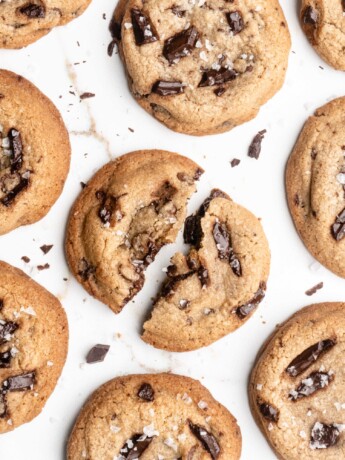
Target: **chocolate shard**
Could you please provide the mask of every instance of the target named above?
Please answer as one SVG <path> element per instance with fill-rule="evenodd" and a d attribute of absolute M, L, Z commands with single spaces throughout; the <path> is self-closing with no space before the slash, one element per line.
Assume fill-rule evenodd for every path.
<path fill-rule="evenodd" d="M 36 377 L 35 372 L 28 372 L 20 375 L 12 376 L 6 379 L 2 384 L 2 391 L 8 392 L 19 391 L 23 391 L 31 389 L 36 382 Z"/>
<path fill-rule="evenodd" d="M 10 162 L 11 166 L 11 173 L 19 171 L 22 166 L 23 160 L 23 149 L 21 137 L 20 132 L 14 128 L 11 128 L 8 133 L 8 138 L 9 138 L 11 154 Z"/>
<path fill-rule="evenodd" d="M 110 348 L 110 346 L 108 345 L 98 344 L 96 345 L 90 349 L 86 357 L 86 362 L 89 364 L 97 363 L 99 362 L 103 362 Z"/>
<path fill-rule="evenodd" d="M 331 229 L 331 233 L 333 237 L 336 241 L 339 241 L 343 239 L 345 235 L 345 207 L 340 214 L 336 217 L 335 222 L 332 226 Z"/>
<path fill-rule="evenodd" d="M 150 402 L 154 401 L 154 391 L 151 385 L 147 383 L 143 383 L 139 389 L 137 394 L 139 398 L 145 401 Z"/>
<path fill-rule="evenodd" d="M 245 319 L 258 305 L 264 298 L 265 296 L 266 284 L 265 282 L 261 282 L 258 290 L 255 294 L 253 298 L 246 304 L 236 308 L 235 312 L 240 319 Z"/>
<path fill-rule="evenodd" d="M 46 245 L 42 245 L 40 248 L 42 252 L 46 255 L 53 247 L 53 245 L 48 245 L 44 244 Z"/>
<path fill-rule="evenodd" d="M 20 182 L 10 191 L 1 199 L 1 203 L 5 206 L 8 207 L 13 201 L 18 194 L 26 188 L 28 187 L 29 183 L 29 179 L 27 178 L 21 177 Z"/>
<path fill-rule="evenodd" d="M 212 460 L 216 460 L 219 456 L 221 451 L 220 445 L 214 435 L 201 426 L 194 424 L 188 419 L 188 424 L 190 429 L 193 434 L 201 443 L 203 447 L 211 456 Z"/>
<path fill-rule="evenodd" d="M 249 147 L 248 154 L 249 157 L 257 159 L 259 158 L 261 152 L 261 148 L 262 142 L 267 131 L 263 130 L 258 132 L 251 143 Z"/>
<path fill-rule="evenodd" d="M 242 15 L 239 11 L 232 11 L 234 12 L 230 12 L 226 13 L 226 17 L 232 33 L 235 35 L 239 33 L 243 30 L 244 26 L 244 23 Z"/>
<path fill-rule="evenodd" d="M 9 368 L 12 357 L 11 351 L 9 350 L 4 351 L 6 352 L 1 352 L 0 355 L 0 369 L 3 368 Z"/>
<path fill-rule="evenodd" d="M 195 47 L 197 41 L 199 36 L 197 29 L 193 25 L 187 29 L 180 32 L 171 37 L 166 40 L 164 45 L 163 52 L 164 57 L 168 60 L 170 64 L 174 63 L 178 60 L 189 55 Z"/>
<path fill-rule="evenodd" d="M 158 35 L 149 17 L 136 7 L 131 10 L 131 17 L 136 45 L 139 46 L 155 42 L 159 39 Z"/>
<path fill-rule="evenodd" d="M 310 442 L 310 448 L 314 450 L 317 449 L 325 449 L 335 445 L 339 441 L 340 432 L 339 428 L 334 424 L 325 424 L 321 422 L 316 422 L 313 427 L 311 431 Z"/>
<path fill-rule="evenodd" d="M 297 401 L 298 400 L 312 395 L 319 390 L 324 388 L 328 386 L 330 382 L 334 379 L 333 375 L 325 372 L 319 372 L 315 371 L 310 374 L 304 379 L 302 381 L 298 387 L 294 390 L 290 391 L 289 395 L 289 399 L 293 401 Z"/>
<path fill-rule="evenodd" d="M 231 69 L 225 67 L 221 67 L 219 70 L 211 69 L 204 72 L 198 87 L 207 87 L 221 85 L 228 82 L 236 79 L 237 75 L 235 71 Z"/>
<path fill-rule="evenodd" d="M 279 410 L 277 409 L 273 406 L 267 403 L 258 401 L 258 407 L 260 412 L 265 419 L 271 422 L 277 423 L 279 419 Z"/>
<path fill-rule="evenodd" d="M 286 371 L 290 376 L 295 377 L 299 375 L 309 368 L 312 364 L 318 360 L 321 355 L 328 351 L 336 345 L 336 341 L 331 339 L 327 339 L 319 342 L 309 347 L 305 350 L 299 355 L 293 359 L 286 369 Z"/>
<path fill-rule="evenodd" d="M 36 18 L 45 18 L 45 9 L 43 5 L 36 4 L 32 3 L 28 3 L 19 8 L 19 12 L 22 14 L 26 15 L 27 17 L 31 19 Z"/>
<path fill-rule="evenodd" d="M 231 238 L 225 223 L 216 222 L 213 229 L 213 237 L 217 247 L 218 253 L 218 257 L 222 260 L 226 260 L 228 261 L 233 272 L 238 277 L 242 276 L 242 270 L 241 265 L 239 260 L 235 254 L 231 245 Z"/>
<path fill-rule="evenodd" d="M 317 10 L 315 9 L 311 6 L 307 6 L 304 11 L 302 15 L 302 19 L 304 24 L 308 25 L 312 25 L 314 26 L 317 24 L 319 15 Z"/>
<path fill-rule="evenodd" d="M 4 321 L 0 321 L 0 345 L 10 340 L 11 339 L 11 335 L 18 329 L 19 325 L 16 323 L 11 321 L 5 322 Z"/>
<path fill-rule="evenodd" d="M 184 93 L 184 90 L 185 86 L 182 82 L 178 81 L 165 81 L 159 80 L 153 85 L 152 90 L 152 92 L 161 96 L 165 96 L 178 95 Z"/>
<path fill-rule="evenodd" d="M 123 458 L 127 460 L 136 460 L 140 458 L 140 457 L 149 446 L 152 441 L 153 437 L 148 437 L 143 434 L 134 434 L 131 439 L 130 439 L 125 443 L 120 452 L 120 458 Z"/>

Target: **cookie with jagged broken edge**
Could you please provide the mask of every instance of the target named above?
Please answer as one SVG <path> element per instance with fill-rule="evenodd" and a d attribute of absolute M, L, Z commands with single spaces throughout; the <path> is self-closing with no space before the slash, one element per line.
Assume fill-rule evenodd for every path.
<path fill-rule="evenodd" d="M 345 135 L 343 127 L 345 122 L 345 97 L 334 100 L 317 110 L 314 115 L 310 117 L 304 126 L 288 162 L 286 173 L 286 185 L 289 208 L 299 235 L 310 252 L 320 263 L 339 276 L 345 277 Z"/>
<path fill-rule="evenodd" d="M 163 245 L 174 242 L 185 218 L 187 201 L 196 189 L 195 183 L 203 172 L 199 166 L 189 159 L 174 153 L 158 150 L 136 151 L 120 157 L 104 166 L 85 187 L 76 201 L 71 211 L 66 236 L 66 252 L 69 265 L 74 275 L 89 293 L 107 305 L 117 314 L 143 287 L 146 267 L 151 263 Z"/>
<path fill-rule="evenodd" d="M 82 14 L 92 0 L 2 0 L 0 3 L 0 48 L 22 48 L 34 42 L 48 33 L 53 28 L 68 23 Z"/>
<path fill-rule="evenodd" d="M 0 235 L 8 232 L 22 225 L 34 223 L 46 215 L 60 195 L 68 173 L 70 161 L 70 146 L 68 133 L 59 112 L 50 100 L 44 95 L 34 85 L 24 78 L 6 70 L 0 70 Z"/>
<path fill-rule="evenodd" d="M 253 214 L 234 202 L 225 194 L 219 190 L 213 190 L 209 198 L 205 200 L 198 212 L 186 220 L 184 231 L 185 243 L 192 245 L 188 254 L 177 253 L 173 257 L 167 272 L 167 278 L 153 306 L 150 318 L 144 323 L 143 340 L 155 347 L 172 351 L 190 351 L 210 344 L 228 334 L 244 324 L 264 298 L 270 263 L 270 253 L 267 240 L 260 222 Z"/>
<path fill-rule="evenodd" d="M 183 459 L 194 460 L 239 460 L 241 451 L 241 433 L 236 421 L 229 411 L 214 399 L 208 390 L 197 381 L 190 378 L 171 374 L 143 374 L 116 378 L 108 382 L 95 391 L 85 405 L 77 419 L 69 439 L 67 450 L 67 460 L 85 459 L 90 460 L 112 459 L 117 460 L 135 459 L 146 460 L 158 459 L 171 460 Z"/>
<path fill-rule="evenodd" d="M 252 412 L 260 428 L 280 459 L 288 460 L 309 459 L 339 460 L 344 457 L 345 427 L 345 386 L 345 370 L 343 364 L 343 357 L 345 349 L 345 303 L 324 303 L 310 306 L 299 311 L 279 327 L 264 346 L 252 372 L 249 385 L 249 395 Z"/>
<path fill-rule="evenodd" d="M 130 89 L 137 102 L 149 113 L 173 130 L 191 135 L 204 135 L 224 132 L 255 117 L 259 110 L 282 86 L 285 76 L 290 46 L 290 36 L 285 18 L 277 0 L 266 1 L 236 0 L 230 2 L 223 0 L 194 1 L 186 0 L 166 0 L 158 2 L 154 0 L 120 0 L 113 19 L 112 32 L 117 42 L 127 72 Z"/>
<path fill-rule="evenodd" d="M 66 315 L 59 301 L 41 286 L 31 279 L 20 270 L 9 265 L 4 262 L 0 262 L 0 433 L 4 433 L 30 421 L 40 413 L 55 387 L 65 362 L 68 346 L 68 325 Z"/>
<path fill-rule="evenodd" d="M 336 69 L 345 71 L 345 0 L 302 0 L 301 5 L 301 21 L 303 29 L 308 39 L 320 56 L 330 65 Z"/>

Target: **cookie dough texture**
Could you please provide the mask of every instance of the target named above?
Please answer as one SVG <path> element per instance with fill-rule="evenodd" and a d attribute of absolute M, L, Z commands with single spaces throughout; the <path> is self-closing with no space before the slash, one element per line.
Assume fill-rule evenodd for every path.
<path fill-rule="evenodd" d="M 30 421 L 40 413 L 55 387 L 65 362 L 68 345 L 68 327 L 66 315 L 59 301 L 51 294 L 31 279 L 21 271 L 3 262 L 0 262 L 0 433 L 4 433 Z"/>
<path fill-rule="evenodd" d="M 143 287 L 145 268 L 153 261 L 155 256 L 163 245 L 174 242 L 185 218 L 187 201 L 195 190 L 195 182 L 203 172 L 192 160 L 174 153 L 156 150 L 134 152 L 120 157 L 104 166 L 90 181 L 79 196 L 71 210 L 66 239 L 66 252 L 69 265 L 77 279 L 89 293 L 106 304 L 117 314 Z"/>
<path fill-rule="evenodd" d="M 145 375 L 123 376 L 110 381 L 99 388 L 89 399 L 82 410 L 71 433 L 67 450 L 67 460 L 121 460 L 139 458 L 143 460 L 161 459 L 170 460 L 179 458 L 205 460 L 239 460 L 241 450 L 241 437 L 240 430 L 233 416 L 211 396 L 208 390 L 197 381 L 189 378 L 171 374 Z M 139 455 L 135 456 L 135 447 Z"/>
<path fill-rule="evenodd" d="M 215 134 L 227 131 L 255 117 L 261 105 L 267 102 L 282 86 L 287 68 L 290 39 L 288 27 L 278 1 L 236 0 L 229 2 L 222 0 L 194 1 L 186 0 L 145 0 L 120 0 L 114 18 L 114 34 L 118 39 L 119 48 L 127 73 L 130 89 L 137 102 L 148 112 L 171 129 L 183 133 L 195 135 Z M 136 21 L 141 27 L 141 38 Z"/>
<path fill-rule="evenodd" d="M 345 134 L 344 130 L 345 116 L 345 98 L 338 98 L 318 109 L 313 116 L 308 119 L 299 137 L 288 162 L 286 173 L 286 187 L 289 207 L 296 227 L 304 243 L 313 256 L 322 264 L 339 276 L 345 277 L 345 212 L 345 155 Z"/>
<path fill-rule="evenodd" d="M 53 103 L 32 84 L 24 78 L 6 70 L 0 70 L 0 234 L 6 233 L 19 226 L 34 223 L 46 215 L 61 193 L 68 173 L 70 161 L 70 148 L 69 137 L 61 116 Z"/>
<path fill-rule="evenodd" d="M 324 303 L 310 306 L 299 311 L 283 324 L 278 329 L 264 346 L 251 375 L 249 386 L 249 395 L 252 412 L 260 428 L 280 459 L 289 460 L 302 460 L 317 459 L 338 460 L 344 457 L 344 427 L 345 373 L 343 362 L 345 347 L 345 303 Z"/>
<path fill-rule="evenodd" d="M 34 42 L 48 33 L 53 28 L 67 23 L 81 15 L 89 4 L 91 0 L 24 0 L 2 0 L 0 3 L 0 48 L 22 48 Z"/>
<path fill-rule="evenodd" d="M 301 5 L 301 21 L 303 29 L 310 42 L 321 57 L 330 65 L 336 69 L 345 71 L 345 2 L 342 0 L 302 0 Z"/>
<path fill-rule="evenodd" d="M 193 350 L 210 344 L 240 327 L 252 314 L 265 295 L 266 284 L 269 273 L 270 253 L 267 240 L 260 222 L 252 213 L 235 203 L 224 193 L 215 189 L 196 214 L 187 219 L 184 232 L 185 242 L 191 246 L 187 255 L 180 253 L 174 255 L 168 268 L 168 276 L 154 305 L 149 319 L 144 325 L 143 340 L 158 348 L 179 352 Z"/>

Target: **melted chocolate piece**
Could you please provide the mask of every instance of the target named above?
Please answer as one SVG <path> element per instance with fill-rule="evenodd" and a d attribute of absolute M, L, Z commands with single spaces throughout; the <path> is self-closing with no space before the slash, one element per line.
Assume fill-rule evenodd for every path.
<path fill-rule="evenodd" d="M 235 71 L 231 69 L 225 67 L 221 67 L 219 70 L 211 69 L 204 72 L 198 87 L 207 87 L 219 85 L 223 85 L 225 83 L 236 79 L 237 75 Z"/>
<path fill-rule="evenodd" d="M 297 390 L 292 390 L 289 394 L 289 400 L 296 401 L 305 397 L 310 396 L 319 390 L 325 388 L 333 379 L 333 375 L 329 375 L 328 373 L 314 371 L 304 379 L 296 389 Z"/>
<path fill-rule="evenodd" d="M 26 188 L 27 188 L 29 183 L 29 179 L 22 177 L 21 176 L 20 182 L 10 191 L 1 199 L 1 203 L 5 206 L 8 207 L 13 201 L 18 194 Z"/>
<path fill-rule="evenodd" d="M 122 32 L 121 30 L 122 26 L 121 22 L 116 21 L 115 18 L 116 17 L 113 17 L 110 22 L 109 26 L 109 30 L 111 34 L 112 38 L 118 41 L 121 41 L 122 36 Z"/>
<path fill-rule="evenodd" d="M 12 357 L 11 352 L 12 351 L 8 350 L 7 351 L 0 353 L 0 368 L 9 368 Z"/>
<path fill-rule="evenodd" d="M 241 319 L 245 319 L 258 305 L 264 298 L 265 296 L 266 284 L 265 282 L 261 282 L 258 290 L 255 294 L 254 296 L 248 303 L 237 308 L 236 311 L 237 316 Z"/>
<path fill-rule="evenodd" d="M 335 341 L 330 339 L 326 339 L 319 342 L 311 346 L 305 350 L 299 355 L 295 358 L 294 358 L 286 369 L 286 371 L 290 376 L 295 377 L 299 375 L 309 368 L 312 364 L 318 360 L 320 356 L 331 349 L 336 343 Z"/>
<path fill-rule="evenodd" d="M 197 29 L 192 26 L 178 33 L 166 40 L 164 45 L 163 52 L 164 57 L 168 60 L 170 64 L 173 64 L 175 61 L 187 56 L 190 54 L 195 46 L 199 36 Z"/>
<path fill-rule="evenodd" d="M 221 260 L 228 260 L 234 274 L 239 277 L 242 276 L 242 272 L 241 265 L 239 260 L 236 256 L 231 245 L 231 238 L 226 226 L 226 224 L 222 223 L 216 222 L 213 229 L 213 235 L 218 251 L 218 255 Z"/>
<path fill-rule="evenodd" d="M 137 394 L 139 398 L 145 401 L 150 402 L 154 401 L 154 391 L 151 385 L 147 383 L 143 383 L 139 389 Z"/>
<path fill-rule="evenodd" d="M 131 16 L 133 28 L 134 35 L 137 46 L 141 46 L 147 44 L 157 41 L 159 37 L 149 17 L 145 15 L 142 11 L 134 7 L 131 11 Z"/>
<path fill-rule="evenodd" d="M 171 201 L 173 197 L 177 192 L 177 188 L 170 183 L 169 181 L 165 181 L 160 187 L 160 188 L 151 195 L 158 197 L 158 199 L 153 201 L 152 205 L 153 204 L 157 213 L 159 213 L 162 207 L 164 206 Z"/>
<path fill-rule="evenodd" d="M 19 12 L 25 15 L 29 18 L 45 18 L 45 9 L 43 5 L 40 5 L 32 3 L 28 3 L 23 6 L 19 8 Z"/>
<path fill-rule="evenodd" d="M 27 373 L 10 377 L 5 380 L 2 385 L 2 391 L 8 392 L 19 391 L 24 391 L 30 389 L 32 389 L 32 386 L 36 383 L 35 376 L 35 372 L 29 372 Z"/>
<path fill-rule="evenodd" d="M 188 421 L 189 427 L 194 436 L 200 441 L 203 447 L 211 456 L 212 460 L 216 460 L 220 455 L 221 449 L 217 440 L 213 434 L 207 431 L 204 427 L 194 424 L 189 420 Z"/>
<path fill-rule="evenodd" d="M 110 224 L 115 210 L 116 210 L 117 204 L 117 200 L 116 198 L 112 196 L 107 196 L 109 197 L 105 197 L 104 201 L 102 203 L 100 209 L 99 207 L 98 215 L 101 220 L 103 224 Z"/>
<path fill-rule="evenodd" d="M 80 265 L 79 263 L 80 268 L 78 272 L 78 274 L 85 282 L 96 270 L 96 268 L 89 263 L 85 258 L 84 258 L 80 260 Z"/>
<path fill-rule="evenodd" d="M 110 346 L 108 345 L 97 344 L 89 350 L 89 351 L 86 358 L 86 362 L 89 364 L 97 363 L 99 362 L 103 362 L 109 350 Z"/>
<path fill-rule="evenodd" d="M 161 96 L 167 96 L 176 95 L 184 93 L 184 86 L 182 82 L 178 81 L 165 81 L 159 80 L 154 84 L 152 88 L 152 92 L 157 94 Z"/>
<path fill-rule="evenodd" d="M 248 156 L 252 158 L 258 159 L 260 155 L 261 151 L 261 145 L 264 138 L 264 134 L 268 131 L 262 130 L 257 133 L 249 147 Z"/>
<path fill-rule="evenodd" d="M 232 33 L 235 35 L 242 31 L 244 27 L 244 23 L 242 15 L 239 11 L 232 11 L 234 12 L 230 12 L 226 13 L 226 17 Z"/>
<path fill-rule="evenodd" d="M 140 457 L 149 446 L 153 438 L 147 436 L 143 434 L 134 434 L 130 440 L 132 442 L 128 443 L 133 447 L 128 446 L 127 442 L 125 443 L 120 452 L 120 454 L 124 459 L 131 460 L 136 460 L 140 458 Z"/>
<path fill-rule="evenodd" d="M 316 422 L 313 427 L 311 432 L 310 441 L 310 449 L 325 449 L 335 445 L 339 441 L 340 432 L 337 426 L 332 424 L 333 425 L 328 425 L 320 422 Z"/>
<path fill-rule="evenodd" d="M 8 322 L 0 322 L 0 345 L 8 341 L 7 337 L 11 335 L 17 330 L 19 326 L 17 323 L 10 321 Z"/>
<path fill-rule="evenodd" d="M 279 418 L 279 413 L 278 409 L 267 403 L 262 402 L 258 402 L 258 406 L 261 413 L 263 417 L 267 420 L 275 423 L 278 422 Z"/>
<path fill-rule="evenodd" d="M 336 241 L 339 241 L 343 239 L 345 235 L 345 208 L 344 208 L 341 213 L 337 216 L 335 222 L 332 226 L 331 229 L 331 233 L 333 237 Z"/>
<path fill-rule="evenodd" d="M 317 10 L 316 10 L 311 6 L 307 6 L 304 11 L 302 16 L 303 22 L 304 24 L 311 25 L 315 26 L 317 24 L 319 15 Z"/>
<path fill-rule="evenodd" d="M 10 160 L 11 168 L 11 173 L 19 171 L 22 166 L 23 160 L 22 152 L 23 150 L 22 142 L 20 133 L 15 128 L 11 128 L 8 133 L 8 136 L 10 144 L 11 156 Z"/>
<path fill-rule="evenodd" d="M 185 244 L 194 245 L 198 250 L 200 247 L 203 236 L 203 233 L 201 225 L 201 215 L 193 215 L 186 218 L 185 223 L 184 231 L 183 235 Z"/>

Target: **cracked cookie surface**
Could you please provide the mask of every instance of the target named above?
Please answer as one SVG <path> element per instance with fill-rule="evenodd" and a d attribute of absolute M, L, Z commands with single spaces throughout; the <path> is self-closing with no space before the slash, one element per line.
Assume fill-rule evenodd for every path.
<path fill-rule="evenodd" d="M 258 305 L 264 299 L 270 263 L 270 253 L 267 240 L 259 220 L 247 210 L 235 203 L 225 194 L 219 190 L 213 190 L 210 197 L 203 204 L 198 212 L 186 220 L 184 232 L 185 243 L 192 245 L 188 254 L 176 253 L 171 260 L 172 265 L 168 269 L 168 276 L 154 305 L 149 319 L 144 325 L 143 340 L 158 348 L 174 351 L 190 351 L 210 344 L 240 327 L 253 313 Z"/>
<path fill-rule="evenodd" d="M 106 304 L 117 314 L 143 287 L 146 267 L 153 261 L 157 253 L 163 245 L 174 242 L 185 218 L 187 201 L 195 191 L 195 182 L 203 172 L 199 166 L 187 158 L 174 153 L 158 150 L 147 150 L 134 152 L 120 157 L 104 166 L 85 187 L 71 211 L 66 238 L 66 254 L 72 272 L 89 293 Z"/>
<path fill-rule="evenodd" d="M 336 69 L 345 71 L 345 2 L 342 0 L 302 0 L 301 5 L 301 21 L 303 29 L 308 39 L 320 56 L 330 65 Z"/>
<path fill-rule="evenodd" d="M 286 173 L 286 187 L 289 207 L 297 230 L 307 248 L 318 261 L 339 276 L 345 277 L 345 135 L 343 127 L 345 122 L 345 97 L 334 100 L 317 110 L 313 116 L 309 118 L 303 128 L 288 162 Z"/>
<path fill-rule="evenodd" d="M 58 111 L 51 101 L 26 79 L 9 71 L 0 70 L 0 235 L 8 232 L 22 225 L 34 223 L 46 215 L 60 195 L 69 170 L 70 156 L 70 148 L 69 137 L 63 121 Z"/>
<path fill-rule="evenodd" d="M 67 460 L 81 459 L 90 460 L 122 460 L 131 459 L 150 460 L 154 459 L 167 460 L 187 459 L 192 460 L 239 460 L 241 450 L 241 433 L 236 421 L 226 408 L 217 402 L 208 391 L 197 381 L 186 377 L 170 374 L 144 375 L 127 376 L 114 379 L 101 386 L 89 399 L 82 410 L 71 433 L 67 449 Z"/>
<path fill-rule="evenodd" d="M 120 0 L 114 17 L 113 28 L 127 72 L 130 89 L 137 101 L 144 109 L 173 130 L 194 135 L 214 134 L 226 131 L 256 116 L 259 108 L 279 90 L 284 80 L 290 46 L 290 37 L 287 25 L 278 1 L 235 0 L 231 2 L 223 0 L 194 1 L 186 0 L 145 0 Z"/>
<path fill-rule="evenodd" d="M 0 3 L 0 48 L 20 48 L 29 45 L 48 33 L 54 27 L 65 24 L 82 14 L 92 0 L 2 0 Z"/>
<path fill-rule="evenodd" d="M 65 362 L 68 345 L 68 327 L 66 315 L 59 301 L 51 294 L 31 279 L 21 271 L 3 262 L 0 262 L 0 433 L 4 433 L 30 421 L 40 413 L 55 387 Z"/>
<path fill-rule="evenodd" d="M 252 412 L 260 428 L 280 459 L 289 460 L 308 459 L 318 459 L 337 460 L 344 457 L 345 441 L 345 397 L 343 356 L 345 349 L 345 303 L 324 303 L 310 306 L 299 311 L 279 327 L 264 345 L 252 372 L 249 385 L 249 396 Z"/>

